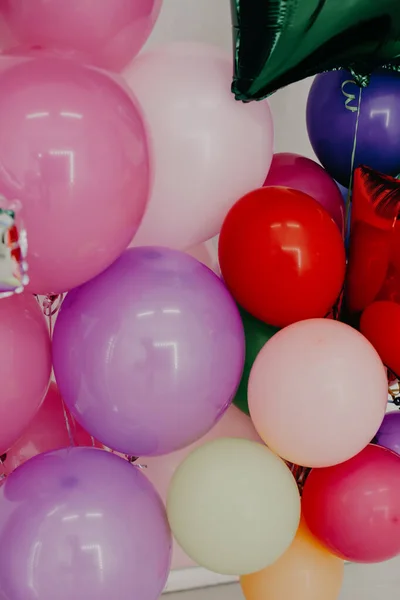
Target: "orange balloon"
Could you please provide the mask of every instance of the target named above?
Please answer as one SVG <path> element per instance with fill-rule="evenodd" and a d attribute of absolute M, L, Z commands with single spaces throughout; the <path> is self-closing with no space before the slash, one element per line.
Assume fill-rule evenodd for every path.
<path fill-rule="evenodd" d="M 344 561 L 329 553 L 310 533 L 303 519 L 292 544 L 282 557 L 272 565 L 259 572 L 241 577 L 240 582 L 246 600 L 338 600 L 343 580 L 344 570 Z"/>

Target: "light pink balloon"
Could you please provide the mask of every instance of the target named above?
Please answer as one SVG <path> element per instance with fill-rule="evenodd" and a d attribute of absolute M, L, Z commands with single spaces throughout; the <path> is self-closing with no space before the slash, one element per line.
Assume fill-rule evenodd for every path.
<path fill-rule="evenodd" d="M 80 58 L 88 63 L 119 72 L 138 53 L 146 41 L 154 26 L 160 11 L 162 0 L 2 0 L 0 7 L 4 17 L 17 41 L 27 48 L 37 46 L 63 53 L 68 56 Z"/>
<path fill-rule="evenodd" d="M 221 419 L 209 433 L 195 443 L 184 449 L 170 454 L 158 457 L 141 457 L 135 464 L 146 465 L 144 472 L 156 488 L 165 503 L 170 482 L 176 469 L 183 460 L 196 448 L 212 440 L 224 437 L 234 437 L 247 439 L 262 443 L 249 417 L 243 413 L 235 406 L 231 406 Z M 174 540 L 174 547 L 172 568 L 181 568 L 195 565 L 187 556 Z"/>
<path fill-rule="evenodd" d="M 155 165 L 155 180 L 147 211 L 134 241 L 134 245 L 162 245 L 179 249 L 186 249 L 210 238 L 217 234 L 229 209 L 245 193 L 262 185 L 272 159 L 273 130 L 270 110 L 267 101 L 247 104 L 237 102 L 231 93 L 232 63 L 230 57 L 216 47 L 193 43 L 176 43 L 141 54 L 123 74 L 141 104 L 148 124 L 152 142 Z"/>
<path fill-rule="evenodd" d="M 208 241 L 188 249 L 186 252 L 204 264 L 218 275 L 220 276 L 220 271 L 218 261 L 218 256 L 217 247 L 212 240 L 208 240 Z"/>
<path fill-rule="evenodd" d="M 267 342 L 257 357 L 250 374 L 248 393 L 250 414 L 258 433 L 267 445 L 284 459 L 300 465 L 312 467 L 326 467 L 341 463 L 357 454 L 372 440 L 383 420 L 387 404 L 387 384 L 386 371 L 375 349 L 358 331 L 340 322 L 326 319 L 311 319 L 295 323 L 283 329 Z"/>
<path fill-rule="evenodd" d="M 63 292 L 84 283 L 108 267 L 126 248 L 139 226 L 148 199 L 150 172 L 147 138 L 141 114 L 133 99 L 112 79 L 105 74 L 70 61 L 54 58 L 10 59 L 8 68 L 1 61 L 0 78 L 0 192 L 9 198 L 18 198 L 22 204 L 21 214 L 27 231 L 30 291 L 40 294 Z"/>
<path fill-rule="evenodd" d="M 8 450 L 4 461 L 5 473 L 9 473 L 29 459 L 41 453 L 70 446 L 85 446 L 103 448 L 101 444 L 95 440 L 77 423 L 76 423 L 63 405 L 62 398 L 56 384 L 52 382 L 41 406 L 25 430 L 21 438 Z"/>
<path fill-rule="evenodd" d="M 50 378 L 51 370 L 51 347 L 47 325 L 39 305 L 34 297 L 25 293 L 0 300 L 0 361 L 2 376 L 0 392 L 0 454 L 9 449 L 20 437 L 38 410 L 46 393 Z"/>

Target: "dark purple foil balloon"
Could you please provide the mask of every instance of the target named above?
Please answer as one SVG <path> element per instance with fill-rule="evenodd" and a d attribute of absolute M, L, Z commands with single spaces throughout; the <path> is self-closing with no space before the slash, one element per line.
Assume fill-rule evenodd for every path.
<path fill-rule="evenodd" d="M 163 504 L 154 488 L 140 470 L 121 458 L 104 451 L 90 448 L 69 448 L 39 455 L 27 462 L 12 473 L 0 489 L 0 599 L 5 600 L 157 600 L 163 589 L 169 572 L 171 553 L 171 536 Z"/>
<path fill-rule="evenodd" d="M 230 405 L 240 380 L 244 362 L 244 334 L 241 319 L 235 303 L 221 280 L 209 269 L 192 257 L 182 252 L 164 248 L 138 247 L 127 250 L 110 268 L 86 284 L 68 293 L 56 321 L 53 342 L 53 356 L 56 379 L 64 400 L 81 425 L 97 439 L 109 447 L 129 455 L 148 456 L 169 453 L 192 443 L 210 430 Z"/>
<path fill-rule="evenodd" d="M 375 439 L 378 444 L 395 452 L 400 455 L 400 412 L 392 412 L 387 414 L 386 414 L 382 424 L 377 434 Z"/>
<path fill-rule="evenodd" d="M 333 178 L 345 187 L 349 187 L 353 148 L 357 119 L 360 89 L 354 82 L 349 72 L 341 70 L 324 73 L 317 76 L 312 84 L 307 103 L 307 125 L 309 137 L 314 151 L 321 163 Z M 400 74 L 388 72 L 379 72 L 372 75 L 370 83 L 361 93 L 360 111 L 357 135 L 354 168 L 363 164 L 383 173 L 395 176 L 400 172 Z"/>

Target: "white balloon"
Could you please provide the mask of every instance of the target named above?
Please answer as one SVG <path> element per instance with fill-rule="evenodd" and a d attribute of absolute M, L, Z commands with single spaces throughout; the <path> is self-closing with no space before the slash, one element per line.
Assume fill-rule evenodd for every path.
<path fill-rule="evenodd" d="M 175 43 L 149 51 L 139 56 L 123 74 L 141 105 L 147 123 L 153 151 L 154 167 L 154 184 L 149 204 L 141 226 L 134 239 L 134 245 L 161 245 L 182 249 L 186 249 L 210 238 L 219 232 L 223 221 L 231 206 L 246 193 L 263 185 L 271 163 L 273 148 L 273 134 L 271 113 L 267 102 L 245 104 L 236 101 L 231 93 L 232 61 L 229 55 L 217 47 L 194 43 Z"/>
<path fill-rule="evenodd" d="M 292 542 L 298 528 L 300 516 L 300 497 L 296 483 L 290 471 L 284 462 L 264 445 L 244 439 L 222 438 L 206 444 L 193 451 L 178 468 L 174 475 L 168 492 L 167 511 L 171 528 L 178 542 L 186 553 L 200 565 L 218 573 L 233 575 L 243 575 L 258 571 L 273 563 L 285 552 Z"/>

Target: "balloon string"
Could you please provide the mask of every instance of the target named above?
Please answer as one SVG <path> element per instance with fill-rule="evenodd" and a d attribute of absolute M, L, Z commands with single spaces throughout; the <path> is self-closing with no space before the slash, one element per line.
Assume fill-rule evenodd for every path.
<path fill-rule="evenodd" d="M 61 306 L 64 296 L 63 294 L 48 294 L 43 301 L 43 313 L 48 320 L 50 339 L 53 335 L 54 323 L 54 318 Z M 63 399 L 61 398 L 63 412 L 66 430 L 68 435 L 70 446 L 75 446 L 73 431 L 75 424 L 72 415 L 69 415 Z"/>
<path fill-rule="evenodd" d="M 350 173 L 350 178 L 347 198 L 346 202 L 345 223 L 345 227 L 346 239 L 350 231 L 350 224 L 351 218 L 350 218 L 352 198 L 352 192 L 354 173 L 355 161 L 357 145 L 357 137 L 360 118 L 362 94 L 362 87 L 359 88 L 358 103 L 357 107 L 349 106 L 349 101 L 355 98 L 354 94 L 351 94 L 352 98 L 350 100 L 350 95 L 344 92 L 342 83 L 342 90 L 347 99 L 345 105 L 347 109 L 353 112 L 357 111 L 354 135 L 351 158 Z"/>

